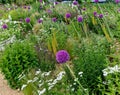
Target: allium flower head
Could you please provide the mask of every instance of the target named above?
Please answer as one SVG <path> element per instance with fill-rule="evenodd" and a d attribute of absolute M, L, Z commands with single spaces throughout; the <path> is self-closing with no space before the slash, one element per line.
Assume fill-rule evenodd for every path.
<path fill-rule="evenodd" d="M 96 11 L 92 13 L 94 14 L 92 15 L 97 16 L 97 12 Z"/>
<path fill-rule="evenodd" d="M 54 5 L 56 5 L 60 3 L 56 1 L 55 3 L 54 1 Z"/>
<path fill-rule="evenodd" d="M 83 8 L 81 9 L 85 11 L 86 9 L 87 8 Z"/>
<path fill-rule="evenodd" d="M 99 14 L 99 18 L 103 18 L 103 14 Z"/>
<path fill-rule="evenodd" d="M 30 18 L 26 18 L 25 20 L 27 24 L 28 23 L 30 22 Z"/>
<path fill-rule="evenodd" d="M 51 21 L 56 22 L 57 20 L 57 18 L 55 17 L 51 19 L 53 20 Z"/>
<path fill-rule="evenodd" d="M 44 21 L 42 19 L 38 19 L 38 23 L 42 23 Z"/>
<path fill-rule="evenodd" d="M 30 10 L 30 6 L 28 6 L 29 11 Z"/>
<path fill-rule="evenodd" d="M 73 3 L 73 5 L 78 5 L 78 1 L 74 0 Z"/>
<path fill-rule="evenodd" d="M 3 24 L 2 27 L 3 29 L 7 29 L 8 28 L 7 24 Z"/>
<path fill-rule="evenodd" d="M 28 7 L 25 6 L 22 8 L 26 9 Z"/>
<path fill-rule="evenodd" d="M 52 12 L 49 8 L 47 11 L 48 14 L 51 14 Z"/>
<path fill-rule="evenodd" d="M 67 63 L 65 62 L 69 61 L 70 57 L 68 52 L 65 50 L 61 50 L 57 52 L 56 55 L 56 59 L 58 63 Z"/>
<path fill-rule="evenodd" d="M 115 0 L 115 3 L 119 3 L 120 1 L 120 0 Z"/>
<path fill-rule="evenodd" d="M 94 0 L 95 3 L 98 3 L 100 1 L 98 0 Z"/>
<path fill-rule="evenodd" d="M 65 17 L 68 18 L 72 17 L 71 16 L 71 14 L 70 13 L 66 13 Z"/>
<path fill-rule="evenodd" d="M 42 3 L 42 0 L 39 0 L 40 3 Z"/>
<path fill-rule="evenodd" d="M 43 8 L 41 4 L 39 8 L 42 9 Z"/>
<path fill-rule="evenodd" d="M 82 22 L 83 21 L 83 17 L 81 16 L 80 15 L 77 19 L 78 22 Z"/>

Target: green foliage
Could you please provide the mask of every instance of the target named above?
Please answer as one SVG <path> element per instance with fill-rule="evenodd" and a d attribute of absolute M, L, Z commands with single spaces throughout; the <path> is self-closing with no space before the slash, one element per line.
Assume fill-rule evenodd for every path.
<path fill-rule="evenodd" d="M 0 3 L 6 4 L 7 3 L 12 4 L 10 3 L 15 3 L 19 5 L 28 4 L 35 2 L 37 2 L 37 0 L 0 0 Z"/>
<path fill-rule="evenodd" d="M 101 82 L 96 86 L 98 86 L 98 90 L 103 94 L 101 95 L 106 95 L 104 94 L 109 95 L 119 95 L 120 93 L 120 81 L 119 76 L 120 78 L 120 73 L 118 72 L 116 72 L 112 71 L 115 73 L 111 73 L 104 77 L 105 79 L 103 82 L 101 78 L 99 78 L 99 82 Z"/>
<path fill-rule="evenodd" d="M 53 13 L 49 16 L 54 17 L 56 17 L 60 20 L 65 21 L 65 14 L 67 13 L 71 13 L 71 18 L 76 17 L 78 13 L 75 8 L 70 8 L 72 7 L 68 5 L 70 4 L 58 4 L 58 6 L 57 4 L 53 10 Z M 61 12 L 61 10 L 62 10 L 62 11 Z"/>
<path fill-rule="evenodd" d="M 19 21 L 21 19 L 25 19 L 28 15 L 30 13 L 21 8 L 19 8 L 15 10 L 11 10 L 9 13 L 9 14 L 11 17 L 13 21 Z"/>
<path fill-rule="evenodd" d="M 39 67 L 38 62 L 35 51 L 33 47 L 33 44 L 30 43 L 26 41 L 21 41 L 23 42 L 18 41 L 14 43 L 15 44 L 10 45 L 7 47 L 6 48 L 4 54 L 3 52 L 1 67 L 3 73 L 9 84 L 12 88 L 19 88 L 21 87 L 21 83 L 19 79 L 19 77 L 22 72 L 26 73 L 30 71 L 28 70 L 32 70 L 30 69 L 37 67 L 38 65 Z"/>
<path fill-rule="evenodd" d="M 37 53 L 37 57 L 39 60 L 39 67 L 41 71 L 48 71 L 56 69 L 55 68 L 55 61 L 56 63 L 54 56 L 52 52 L 48 51 L 44 44 L 42 43 L 37 44 L 35 45 L 35 49 Z"/>
<path fill-rule="evenodd" d="M 74 54 L 76 58 L 73 60 L 75 73 L 77 77 L 78 77 L 80 82 L 83 86 L 83 87 L 88 88 L 89 88 L 89 89 L 91 93 L 91 90 L 95 89 L 97 84 L 99 83 L 98 81 L 98 77 L 102 77 L 103 75 L 102 70 L 107 67 L 106 54 L 110 53 L 109 52 L 109 44 L 104 40 L 98 39 L 102 41 L 96 42 L 99 41 L 94 39 L 94 41 L 89 39 L 85 40 L 83 39 L 82 43 L 81 44 L 79 48 L 79 46 L 75 47 Z M 82 71 L 83 73 L 82 77 L 81 77 L 77 74 Z"/>

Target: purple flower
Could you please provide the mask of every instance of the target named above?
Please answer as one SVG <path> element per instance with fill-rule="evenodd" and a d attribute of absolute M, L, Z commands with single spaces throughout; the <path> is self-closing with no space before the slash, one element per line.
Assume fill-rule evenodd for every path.
<path fill-rule="evenodd" d="M 97 12 L 95 12 L 97 11 L 93 12 L 94 16 L 97 16 Z"/>
<path fill-rule="evenodd" d="M 78 22 L 82 22 L 83 21 L 83 17 L 81 16 L 80 15 L 77 19 Z"/>
<path fill-rule="evenodd" d="M 41 10 L 43 8 L 41 4 L 40 7 Z"/>
<path fill-rule="evenodd" d="M 78 1 L 74 0 L 73 3 L 73 5 L 77 5 L 78 3 Z"/>
<path fill-rule="evenodd" d="M 22 8 L 26 9 L 28 7 L 25 6 Z"/>
<path fill-rule="evenodd" d="M 42 3 L 42 0 L 39 0 L 40 3 Z"/>
<path fill-rule="evenodd" d="M 98 3 L 100 1 L 98 0 L 94 0 L 95 3 Z"/>
<path fill-rule="evenodd" d="M 99 18 L 103 18 L 103 14 L 99 14 Z"/>
<path fill-rule="evenodd" d="M 115 0 L 115 3 L 119 3 L 120 1 L 120 0 Z"/>
<path fill-rule="evenodd" d="M 2 27 L 3 29 L 7 29 L 8 28 L 7 24 L 3 24 Z"/>
<path fill-rule="evenodd" d="M 68 52 L 65 50 L 61 50 L 57 52 L 56 55 L 56 59 L 58 63 L 67 63 L 65 62 L 69 61 L 70 57 Z"/>
<path fill-rule="evenodd" d="M 25 20 L 27 24 L 28 23 L 30 22 L 30 18 L 26 18 Z"/>
<path fill-rule="evenodd" d="M 56 22 L 57 20 L 57 18 L 55 17 L 51 19 L 53 20 L 51 21 Z"/>
<path fill-rule="evenodd" d="M 54 5 L 57 5 L 58 3 L 59 2 L 54 2 Z"/>
<path fill-rule="evenodd" d="M 65 17 L 68 18 L 72 17 L 71 16 L 71 14 L 70 13 L 66 13 Z"/>
<path fill-rule="evenodd" d="M 81 9 L 85 11 L 86 9 L 87 8 L 83 8 Z"/>
<path fill-rule="evenodd" d="M 47 13 L 51 14 L 53 12 L 49 9 L 48 8 Z"/>
<path fill-rule="evenodd" d="M 30 6 L 28 6 L 29 11 L 30 10 Z"/>
<path fill-rule="evenodd" d="M 38 23 L 42 23 L 44 21 L 42 19 L 38 19 Z"/>

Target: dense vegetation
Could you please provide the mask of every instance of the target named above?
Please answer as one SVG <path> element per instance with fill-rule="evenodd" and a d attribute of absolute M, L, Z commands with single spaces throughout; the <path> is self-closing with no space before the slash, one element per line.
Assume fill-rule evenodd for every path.
<path fill-rule="evenodd" d="M 115 0 L 114 2 L 98 3 L 98 0 L 95 0 L 96 3 L 85 2 L 80 4 L 76 0 L 68 3 L 58 2 L 51 2 L 39 0 L 40 1 L 34 0 L 16 0 L 2 0 L 1 2 L 7 4 L 1 4 L 0 7 L 0 25 L 0 69 L 4 75 L 10 86 L 14 89 L 19 89 L 23 91 L 24 95 L 80 95 L 120 95 L 120 32 L 120 17 L 119 0 Z"/>

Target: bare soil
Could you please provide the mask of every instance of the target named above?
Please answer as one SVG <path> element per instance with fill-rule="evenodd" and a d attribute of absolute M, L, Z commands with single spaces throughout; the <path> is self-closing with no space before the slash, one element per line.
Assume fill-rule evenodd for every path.
<path fill-rule="evenodd" d="M 23 93 L 19 91 L 11 89 L 8 85 L 6 80 L 5 80 L 3 75 L 0 73 L 0 95 L 23 95 Z"/>

